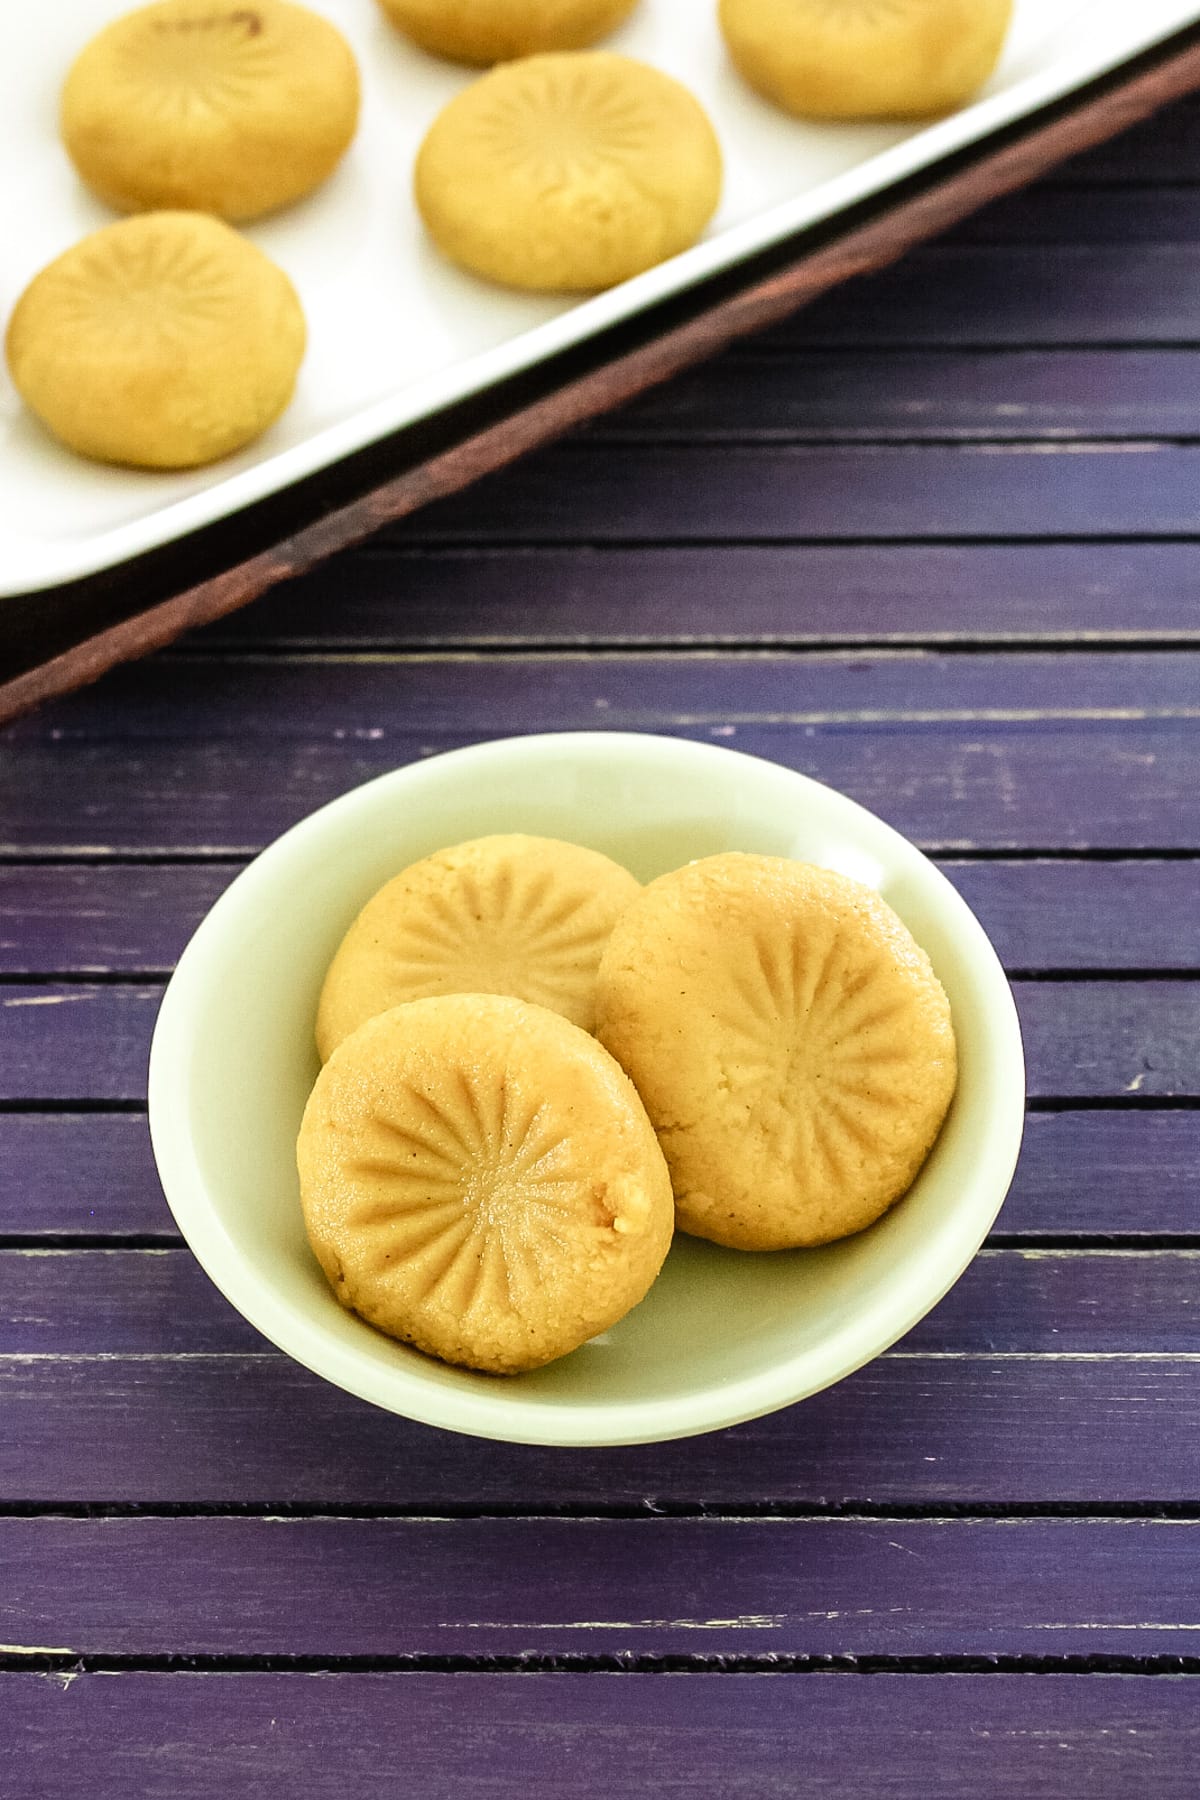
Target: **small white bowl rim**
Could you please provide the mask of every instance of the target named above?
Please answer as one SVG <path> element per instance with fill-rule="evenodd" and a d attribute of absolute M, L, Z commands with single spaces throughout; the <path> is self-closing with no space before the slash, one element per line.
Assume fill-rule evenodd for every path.
<path fill-rule="evenodd" d="M 874 813 L 827 784 L 766 759 L 704 741 L 624 731 L 582 731 L 504 737 L 450 750 L 373 778 L 311 812 L 266 846 L 217 899 L 185 947 L 163 997 L 151 1044 L 148 1081 L 149 1129 L 164 1194 L 184 1240 L 218 1290 L 260 1333 L 296 1362 L 358 1398 L 416 1422 L 484 1439 L 542 1446 L 596 1448 L 669 1441 L 732 1427 L 814 1396 L 876 1359 L 912 1329 L 958 1281 L 984 1241 L 1011 1185 L 1025 1125 L 1025 1068 L 1019 1020 L 1008 980 L 989 938 L 958 891 L 915 845 Z M 800 801 L 808 792 L 854 816 L 888 847 L 894 863 L 920 864 L 923 881 L 941 885 L 970 958 L 977 999 L 988 1012 L 992 1050 L 1005 1077 L 991 1116 L 986 1170 L 965 1182 L 955 1252 L 939 1264 L 938 1275 L 911 1305 L 881 1299 L 821 1344 L 823 1372 L 813 1379 L 811 1347 L 747 1376 L 679 1398 L 621 1402 L 619 1409 L 602 1399 L 551 1404 L 525 1398 L 497 1378 L 495 1390 L 450 1390 L 399 1367 L 381 1368 L 368 1353 L 352 1349 L 275 1292 L 223 1224 L 191 1152 L 186 1083 L 187 1052 L 211 957 L 283 861 L 303 860 L 322 827 L 356 809 L 371 811 L 381 795 L 443 780 L 448 765 L 457 765 L 465 778 L 487 761 L 533 762 L 557 750 L 602 765 L 621 752 L 645 758 L 649 780 L 656 760 L 677 774 L 679 762 L 694 761 L 696 775 L 733 758 L 782 780 Z"/>

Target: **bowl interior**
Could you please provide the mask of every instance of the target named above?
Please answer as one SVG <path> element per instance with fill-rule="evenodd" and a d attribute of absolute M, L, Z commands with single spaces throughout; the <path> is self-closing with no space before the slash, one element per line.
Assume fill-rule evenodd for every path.
<path fill-rule="evenodd" d="M 296 1358 L 382 1406 L 452 1428 L 532 1441 L 601 1443 L 667 1437 L 731 1422 L 817 1390 L 882 1350 L 927 1310 L 959 1274 L 985 1234 L 1008 1185 L 1022 1127 L 1023 1073 L 1012 997 L 985 935 L 952 887 L 904 840 L 863 809 L 802 776 L 712 746 L 615 734 L 513 740 L 455 753 L 368 784 L 293 829 L 235 881 L 189 945 L 164 1005 L 151 1062 L 151 1124 L 163 1182 L 180 1225 L 209 1274 L 242 1312 Z M 960 1086 L 940 1140 L 907 1198 L 871 1231 L 820 1250 L 747 1256 L 679 1236 L 649 1297 L 616 1327 L 549 1368 L 506 1381 L 444 1367 L 378 1334 L 337 1306 L 307 1246 L 300 1213 L 293 1144 L 318 1064 L 311 1040 L 318 992 L 330 957 L 361 904 L 389 875 L 436 848 L 484 833 L 510 829 L 569 838 L 607 852 L 645 881 L 696 857 L 731 848 L 784 855 L 832 867 L 878 888 L 927 950 L 951 1000 L 960 1050 Z"/>

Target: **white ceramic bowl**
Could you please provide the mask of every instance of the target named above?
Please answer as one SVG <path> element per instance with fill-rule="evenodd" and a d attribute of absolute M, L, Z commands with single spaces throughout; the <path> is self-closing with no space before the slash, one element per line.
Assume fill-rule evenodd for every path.
<path fill-rule="evenodd" d="M 958 1279 L 988 1232 L 1012 1179 L 1024 1121 L 1024 1067 L 1016 1011 L 1002 968 L 981 926 L 947 880 L 903 837 L 855 803 L 795 772 L 709 744 L 630 734 L 582 733 L 508 739 L 443 755 L 377 779 L 316 812 L 268 848 L 220 898 L 187 947 L 162 1004 L 149 1063 L 150 1128 L 164 1190 L 182 1233 L 214 1283 L 250 1322 L 296 1360 L 353 1394 L 414 1419 L 482 1437 L 545 1444 L 593 1446 L 664 1440 L 723 1427 L 793 1403 L 836 1382 L 899 1340 Z M 305 1243 L 293 1149 L 303 1107 L 318 1069 L 312 1038 L 317 995 L 330 957 L 364 900 L 394 872 L 437 848 L 490 832 L 518 830 L 570 839 L 602 849 L 646 880 L 696 857 L 730 849 L 789 856 L 833 868 L 879 889 L 927 950 L 951 1000 L 961 1056 L 958 1093 L 936 1147 L 906 1199 L 869 1232 L 822 1249 L 747 1256 L 679 1235 L 651 1295 L 616 1327 L 550 1367 L 512 1379 L 447 1368 L 381 1335 L 338 1307 Z"/>

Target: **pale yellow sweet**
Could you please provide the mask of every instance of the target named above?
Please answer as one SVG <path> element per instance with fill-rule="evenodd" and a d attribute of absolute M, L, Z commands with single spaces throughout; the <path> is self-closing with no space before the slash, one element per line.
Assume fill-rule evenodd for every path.
<path fill-rule="evenodd" d="M 731 56 L 744 77 L 763 95 L 794 114 L 822 119 L 931 117 L 960 107 L 984 84 L 996 65 L 1012 18 L 1012 0 L 720 0 L 719 18 Z"/>
<path fill-rule="evenodd" d="M 410 39 L 433 54 L 469 64 L 486 65 L 542 52 L 584 49 L 615 29 L 634 9 L 639 0 L 379 0 L 385 13 Z"/>
<path fill-rule="evenodd" d="M 706 858 L 651 883 L 616 925 L 602 960 L 597 991 L 597 1035 L 631 1076 L 654 1124 L 672 1173 L 680 1229 L 738 1249 L 766 1250 L 822 1243 L 862 1230 L 908 1189 L 937 1136 L 956 1086 L 956 1051 L 949 1004 L 926 955 L 878 893 L 830 871 L 778 858 L 728 854 Z"/>
<path fill-rule="evenodd" d="M 327 974 L 318 1007 L 317 1044 L 323 1060 L 366 1019 L 403 1002 L 440 994 L 471 992 L 510 995 L 551 1009 L 589 1032 L 594 1025 L 596 975 L 604 945 L 619 915 L 642 890 L 631 873 L 600 853 L 575 844 L 521 834 L 496 834 L 441 850 L 400 872 L 369 900 L 342 941 Z"/>
<path fill-rule="evenodd" d="M 305 321 L 297 295 L 286 275 L 258 249 L 221 221 L 196 213 L 147 213 L 104 227 L 75 245 L 37 274 L 21 296 L 7 326 L 6 353 L 13 382 L 28 406 L 66 446 L 92 459 L 151 468 L 179 468 L 205 464 L 233 452 L 261 434 L 282 412 L 291 396 L 305 346 Z"/>
<path fill-rule="evenodd" d="M 360 81 L 354 56 L 340 32 L 326 19 L 286 0 L 254 0 L 250 5 L 222 4 L 217 0 L 161 0 L 117 19 L 89 42 L 69 71 L 61 98 L 61 132 L 68 151 L 85 183 L 117 209 L 194 208 L 234 220 L 251 219 L 289 204 L 319 186 L 332 172 L 356 134 Z"/>
<path fill-rule="evenodd" d="M 572 1350 L 620 1320 L 647 1293 L 667 1253 L 674 1228 L 670 1179 L 651 1125 L 629 1079 L 595 1040 L 558 1014 L 502 996 L 456 995 L 411 1002 L 368 1021 L 338 1048 L 318 1078 L 303 1118 L 297 1152 L 305 1224 L 315 1253 L 340 1302 L 381 1330 L 446 1361 L 502 1375 L 537 1367 Z"/>
<path fill-rule="evenodd" d="M 415 169 L 415 194 L 423 219 L 440 250 L 461 266 L 514 288 L 579 293 L 604 289 L 693 245 L 717 207 L 722 181 L 721 153 L 713 128 L 696 99 L 674 79 L 639 62 L 607 52 L 541 55 L 501 65 L 461 92 L 439 114 L 421 146 Z"/>

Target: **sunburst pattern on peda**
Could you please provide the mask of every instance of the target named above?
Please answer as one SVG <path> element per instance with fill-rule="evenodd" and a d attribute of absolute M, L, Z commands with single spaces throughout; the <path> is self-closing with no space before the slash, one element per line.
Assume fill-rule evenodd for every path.
<path fill-rule="evenodd" d="M 774 938 L 761 931 L 750 935 L 738 965 L 714 970 L 713 1015 L 728 1032 L 733 1051 L 729 1061 L 730 1079 L 750 1107 L 763 1115 L 756 1122 L 770 1143 L 771 1152 L 793 1166 L 820 1162 L 835 1181 L 848 1180 L 852 1158 L 847 1146 L 872 1151 L 887 1143 L 892 1107 L 904 1101 L 905 1074 L 910 1058 L 905 1035 L 910 1021 L 903 995 L 891 990 L 892 965 L 880 955 L 864 955 L 852 921 L 848 927 Z M 790 1097 L 787 1106 L 774 1105 L 779 1095 Z"/>
<path fill-rule="evenodd" d="M 147 213 L 104 228 L 74 246 L 34 278 L 14 309 L 5 343 L 13 380 L 24 400 L 62 442 L 80 453 L 105 461 L 155 468 L 190 467 L 212 461 L 253 440 L 277 417 L 289 401 L 305 346 L 305 323 L 298 299 L 285 274 L 258 249 L 218 220 L 198 213 Z"/>
<path fill-rule="evenodd" d="M 282 50 L 275 34 L 264 29 L 263 15 L 255 9 L 197 4 L 164 15 L 153 9 L 131 18 L 129 31 L 119 40 L 113 55 L 114 98 L 120 103 L 142 109 L 184 129 L 210 113 L 236 119 L 253 101 L 261 85 L 278 78 Z"/>
<path fill-rule="evenodd" d="M 539 193 L 601 181 L 607 168 L 635 166 L 655 137 L 655 116 L 644 95 L 630 93 L 619 78 L 619 70 L 607 68 L 596 78 L 568 57 L 527 63 L 478 115 L 474 127 L 477 149 L 517 180 L 530 184 Z"/>
<path fill-rule="evenodd" d="M 162 0 L 115 21 L 86 46 L 68 74 L 60 106 L 64 141 L 84 180 L 106 199 L 125 210 L 179 206 L 206 210 L 231 219 L 251 218 L 290 203 L 326 179 L 350 143 L 356 129 L 359 99 L 357 67 L 345 39 L 326 19 L 286 0 L 257 0 L 251 5 L 221 4 L 216 0 Z"/>
<path fill-rule="evenodd" d="M 625 57 L 596 53 L 534 56 L 498 67 L 458 95 L 436 119 L 418 155 L 415 178 L 416 199 L 431 234 L 447 256 L 476 272 L 517 287 L 565 291 L 587 291 L 610 286 L 694 243 L 716 207 L 721 185 L 721 156 L 713 129 L 699 104 L 684 88 L 659 71 Z"/>
<path fill-rule="evenodd" d="M 720 0 L 720 21 L 732 58 L 746 79 L 764 95 L 795 114 L 818 118 L 925 117 L 948 111 L 965 103 L 986 80 L 997 63 L 1012 15 L 1012 0 Z"/>
<path fill-rule="evenodd" d="M 607 918 L 598 916 L 591 891 L 581 884 L 571 887 L 545 869 L 525 875 L 506 862 L 488 887 L 465 870 L 449 893 L 429 895 L 426 915 L 409 919 L 397 933 L 391 952 L 392 969 L 414 998 L 445 991 L 521 992 L 521 996 L 561 1012 L 572 1007 L 580 976 L 594 972 L 608 936 Z"/>
<path fill-rule="evenodd" d="M 833 873 L 778 859 L 731 855 L 706 859 L 653 883 L 617 926 L 602 962 L 598 986 L 598 1035 L 636 1081 L 673 1171 L 680 1227 L 740 1248 L 775 1248 L 834 1239 L 871 1222 L 908 1188 L 939 1129 L 955 1085 L 956 1058 L 947 1002 L 923 952 L 878 895 Z"/>
<path fill-rule="evenodd" d="M 517 834 L 500 834 L 441 851 L 400 873 L 368 902 L 339 948 L 323 986 L 318 1016 L 318 1046 L 323 1057 L 368 1017 L 402 1002 L 441 994 L 469 992 L 508 994 L 561 1013 L 588 1031 L 594 1022 L 594 984 L 600 958 L 616 918 L 641 890 L 633 876 L 599 853 L 574 845 Z"/>
<path fill-rule="evenodd" d="M 649 1122 L 629 1081 L 596 1042 L 557 1014 L 507 998 L 457 994 L 408 1004 L 367 1022 L 327 1062 L 305 1114 L 297 1152 L 309 1238 L 340 1300 L 376 1326 L 448 1361 L 499 1372 L 534 1366 L 568 1351 L 617 1320 L 644 1294 L 664 1258 L 674 1222 L 669 1177 Z"/>
<path fill-rule="evenodd" d="M 427 1302 L 443 1303 L 464 1316 L 474 1307 L 494 1308 L 529 1303 L 538 1282 L 550 1276 L 554 1261 L 570 1249 L 563 1235 L 579 1213 L 573 1197 L 585 1172 L 573 1167 L 568 1134 L 550 1121 L 546 1103 L 515 1102 L 505 1081 L 481 1080 L 477 1071 L 460 1070 L 436 1096 L 414 1085 L 397 1098 L 397 1117 L 373 1120 L 374 1146 L 356 1158 L 348 1171 L 352 1178 L 385 1182 L 388 1197 L 367 1201 L 350 1214 L 348 1222 L 374 1250 L 369 1271 L 382 1276 L 396 1256 L 404 1256 Z"/>
<path fill-rule="evenodd" d="M 226 331 L 240 303 L 239 283 L 215 245 L 180 232 L 172 221 L 149 217 L 135 237 L 102 233 L 85 243 L 63 275 L 47 305 L 46 326 L 82 348 L 86 356 L 99 357 L 107 352 L 123 357 L 157 343 L 182 351 L 209 333 Z"/>
<path fill-rule="evenodd" d="M 612 30 L 633 11 L 639 0 L 380 0 L 387 17 L 419 45 L 437 55 L 472 64 L 485 65 L 544 52 L 584 49 Z"/>

